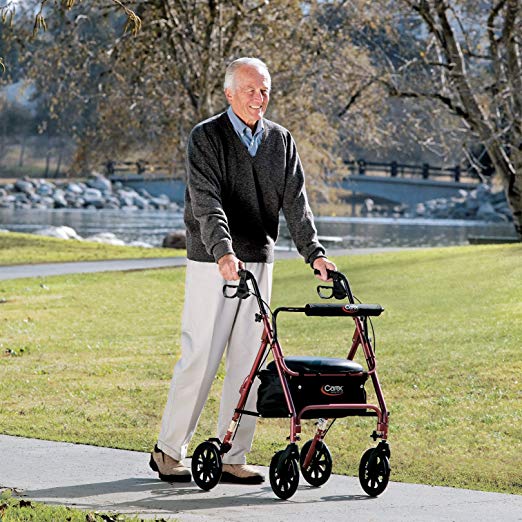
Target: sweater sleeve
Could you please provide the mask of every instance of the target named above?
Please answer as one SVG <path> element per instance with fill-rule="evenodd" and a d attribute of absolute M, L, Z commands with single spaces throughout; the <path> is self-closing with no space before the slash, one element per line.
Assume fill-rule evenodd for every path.
<path fill-rule="evenodd" d="M 216 149 L 208 138 L 204 129 L 198 126 L 193 129 L 189 138 L 187 153 L 187 170 L 188 174 L 187 185 L 191 201 L 193 214 L 200 226 L 202 241 L 209 255 L 213 256 L 216 262 L 224 255 L 233 254 L 232 241 L 227 218 L 222 206 L 221 191 L 222 174 L 219 164 Z"/>
<path fill-rule="evenodd" d="M 305 181 L 303 168 L 293 139 L 290 135 L 287 143 L 286 172 L 286 177 L 282 208 L 290 234 L 299 252 L 304 258 L 306 262 L 311 264 L 316 258 L 325 256 L 325 250 L 318 240 L 312 212 L 309 206 L 305 186 Z"/>

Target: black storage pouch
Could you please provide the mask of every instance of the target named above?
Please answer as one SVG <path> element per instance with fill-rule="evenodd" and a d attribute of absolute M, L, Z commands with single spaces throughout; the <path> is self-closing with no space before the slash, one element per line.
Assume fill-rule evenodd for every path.
<path fill-rule="evenodd" d="M 367 372 L 356 375 L 342 374 L 328 377 L 323 375 L 301 376 L 287 376 L 293 403 L 298 413 L 304 406 L 333 404 L 366 404 L 366 393 L 364 386 L 367 379 Z M 259 376 L 261 383 L 258 390 L 257 411 L 264 417 L 280 418 L 289 416 L 289 414 L 280 380 L 276 371 L 268 369 L 260 371 Z M 302 418 L 307 419 L 323 417 L 330 418 L 337 418 L 360 414 L 366 411 L 365 409 L 319 409 L 305 412 Z"/>

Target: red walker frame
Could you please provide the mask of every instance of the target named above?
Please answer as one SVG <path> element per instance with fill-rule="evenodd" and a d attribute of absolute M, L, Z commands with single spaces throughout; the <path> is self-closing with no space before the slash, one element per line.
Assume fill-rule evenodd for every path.
<path fill-rule="evenodd" d="M 286 450 L 278 452 L 272 460 L 270 478 L 275 494 L 282 498 L 288 498 L 296 491 L 298 480 L 292 479 L 280 486 L 282 476 L 286 477 L 285 473 L 295 474 L 291 460 L 296 460 L 299 456 L 296 443 L 300 440 L 302 418 L 305 413 L 315 410 L 359 410 L 358 416 L 377 416 L 377 427 L 371 436 L 374 440 L 381 439 L 377 447 L 366 451 L 360 464 L 359 477 L 363 488 L 370 496 L 377 496 L 387 487 L 390 470 L 389 465 L 390 450 L 387 442 L 389 413 L 378 378 L 375 354 L 368 333 L 367 322 L 368 316 L 377 316 L 384 310 L 378 305 L 355 304 L 348 280 L 341 272 L 328 272 L 333 281 L 333 287 L 319 286 L 317 290 L 321 298 L 348 298 L 349 305 L 307 305 L 303 307 L 280 307 L 273 312 L 271 321 L 253 274 L 245 270 L 239 270 L 240 280 L 239 285 L 225 285 L 223 291 L 225 296 L 243 298 L 253 295 L 258 301 L 259 311 L 254 320 L 264 323 L 260 347 L 250 371 L 240 388 L 240 397 L 227 432 L 222 442 L 217 439 L 210 439 L 198 446 L 194 454 L 192 468 L 196 483 L 204 490 L 212 489 L 219 481 L 221 473 L 221 456 L 230 450 L 234 434 L 243 414 L 261 416 L 258 412 L 248 411 L 244 408 L 254 381 L 268 355 L 267 348 L 272 351 L 275 364 L 281 383 L 290 419 L 290 442 Z M 360 345 L 362 349 L 376 396 L 378 405 L 368 403 L 320 404 L 304 406 L 300 411 L 296 411 L 286 376 L 312 377 L 318 375 L 293 371 L 286 365 L 282 349 L 276 334 L 276 319 L 279 312 L 299 312 L 317 316 L 324 315 L 350 316 L 356 325 L 347 359 L 352 362 Z M 327 428 L 327 419 L 320 418 L 317 424 L 317 429 L 305 455 L 301 454 L 301 469 L 307 469 L 316 454 L 316 447 L 322 450 L 322 442 L 331 425 Z M 326 296 L 320 292 L 324 288 L 332 290 L 332 295 Z M 235 295 L 227 295 L 227 288 L 237 288 Z M 339 373 L 320 373 L 325 377 L 339 376 Z M 248 290 L 248 280 L 252 284 L 253 291 Z M 273 460 L 279 455 L 277 462 Z"/>

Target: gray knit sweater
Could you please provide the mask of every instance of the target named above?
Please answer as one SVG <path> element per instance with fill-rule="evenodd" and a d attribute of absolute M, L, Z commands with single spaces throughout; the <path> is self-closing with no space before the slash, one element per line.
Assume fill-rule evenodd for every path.
<path fill-rule="evenodd" d="M 282 208 L 290 233 L 300 253 L 309 264 L 317 257 L 324 255 L 324 249 L 318 241 L 312 213 L 308 204 L 305 190 L 303 169 L 292 137 L 288 130 L 268 120 L 264 120 L 264 135 L 255 157 L 251 157 L 246 148 L 235 132 L 226 112 L 200 123 L 193 129 L 189 138 L 187 158 L 188 181 L 185 196 L 185 221 L 187 233 L 187 256 L 191 261 L 214 262 L 225 254 L 232 253 L 244 262 L 274 262 L 274 245 L 279 231 L 279 213 Z"/>

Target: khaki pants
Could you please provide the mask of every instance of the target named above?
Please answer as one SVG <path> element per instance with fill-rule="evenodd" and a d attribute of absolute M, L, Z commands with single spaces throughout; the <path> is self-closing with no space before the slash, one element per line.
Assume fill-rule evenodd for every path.
<path fill-rule="evenodd" d="M 187 261 L 184 310 L 182 318 L 181 357 L 175 367 L 158 440 L 158 447 L 167 454 L 178 460 L 185 458 L 188 445 L 195 430 L 226 347 L 226 374 L 223 385 L 218 424 L 218 438 L 223 440 L 240 396 L 239 389 L 252 366 L 260 345 L 263 325 L 254 321 L 254 314 L 259 311 L 256 299 L 251 296 L 244 300 L 223 298 L 222 287 L 225 282 L 219 273 L 217 264 Z M 244 415 L 232 444 L 232 448 L 223 458 L 224 463 L 241 464 L 246 462 L 246 454 L 251 448 L 257 417 Z M 273 264 L 261 263 L 246 263 L 246 268 L 255 275 L 263 298 L 269 303 L 271 293 Z M 255 381 L 244 409 L 256 411 L 257 385 Z"/>

